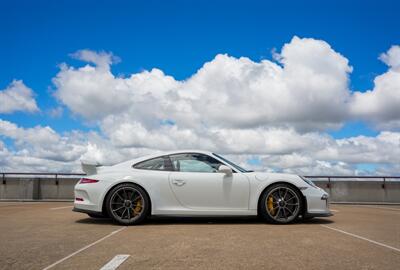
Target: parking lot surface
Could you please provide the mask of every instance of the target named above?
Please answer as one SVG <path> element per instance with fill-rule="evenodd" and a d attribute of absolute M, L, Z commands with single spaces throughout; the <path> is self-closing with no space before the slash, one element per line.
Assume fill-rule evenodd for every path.
<path fill-rule="evenodd" d="M 148 220 L 144 225 L 127 227 L 114 224 L 108 219 L 92 219 L 84 214 L 72 212 L 72 203 L 41 202 L 37 203 L 23 202 L 0 202 L 0 269 L 239 269 L 400 269 L 400 205 L 382 206 L 332 205 L 334 216 L 329 218 L 312 220 L 288 225 L 271 225 L 254 218 L 160 218 Z"/>

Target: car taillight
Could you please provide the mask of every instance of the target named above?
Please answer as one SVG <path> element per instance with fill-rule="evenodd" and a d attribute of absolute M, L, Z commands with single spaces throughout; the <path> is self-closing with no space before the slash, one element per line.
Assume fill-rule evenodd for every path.
<path fill-rule="evenodd" d="M 81 178 L 80 182 L 78 183 L 82 184 L 91 183 L 96 183 L 100 181 L 98 180 L 91 179 L 85 178 Z"/>
<path fill-rule="evenodd" d="M 84 201 L 84 199 L 82 198 L 76 197 L 75 200 L 78 201 Z"/>

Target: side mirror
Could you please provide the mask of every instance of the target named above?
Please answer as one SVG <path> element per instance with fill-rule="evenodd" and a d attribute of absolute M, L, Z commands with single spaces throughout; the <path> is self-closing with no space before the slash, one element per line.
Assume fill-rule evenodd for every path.
<path fill-rule="evenodd" d="M 219 173 L 223 173 L 230 176 L 231 174 L 232 176 L 232 169 L 229 167 L 225 165 L 220 165 L 218 169 L 218 170 Z"/>

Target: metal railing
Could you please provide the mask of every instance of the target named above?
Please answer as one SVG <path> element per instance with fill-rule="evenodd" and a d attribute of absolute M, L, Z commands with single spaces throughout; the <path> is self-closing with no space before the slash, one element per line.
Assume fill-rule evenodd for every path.
<path fill-rule="evenodd" d="M 337 176 L 339 175 L 323 176 L 314 175 L 312 176 L 304 176 L 305 178 L 316 179 L 326 179 L 328 183 L 327 184 L 326 188 L 331 188 L 331 185 L 332 179 L 382 179 L 382 188 L 385 189 L 387 179 L 396 179 L 400 180 L 400 176 Z"/>

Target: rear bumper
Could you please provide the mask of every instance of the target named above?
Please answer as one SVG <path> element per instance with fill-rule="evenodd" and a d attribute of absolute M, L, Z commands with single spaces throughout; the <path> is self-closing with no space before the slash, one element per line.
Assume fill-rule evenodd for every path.
<path fill-rule="evenodd" d="M 75 185 L 74 192 L 75 199 L 74 202 L 74 207 L 80 210 L 98 212 L 102 212 L 103 199 L 106 191 L 110 185 L 109 181 L 100 180 L 96 183 L 89 183 L 84 184 L 78 183 Z M 90 178 L 95 178 L 94 176 Z"/>

